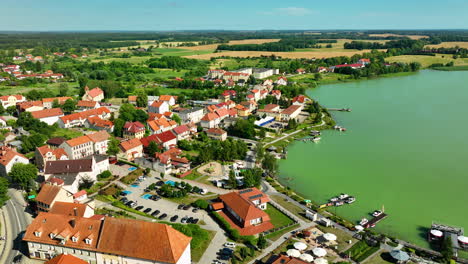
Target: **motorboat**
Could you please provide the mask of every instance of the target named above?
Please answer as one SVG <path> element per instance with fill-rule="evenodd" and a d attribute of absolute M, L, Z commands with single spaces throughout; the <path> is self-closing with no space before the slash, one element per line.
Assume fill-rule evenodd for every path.
<path fill-rule="evenodd" d="M 340 206 L 344 205 L 344 202 L 340 201 L 338 201 L 333 204 L 336 206 Z"/>
<path fill-rule="evenodd" d="M 349 204 L 350 204 L 356 201 L 355 197 L 351 196 L 349 197 L 344 201 Z"/>
<path fill-rule="evenodd" d="M 351 197 L 347 194 L 343 193 L 338 196 L 338 198 L 342 200 L 347 199 L 349 197 Z"/>
<path fill-rule="evenodd" d="M 372 215 L 372 216 L 376 217 L 380 216 L 383 212 L 379 210 L 377 210 L 373 212 Z"/>
<path fill-rule="evenodd" d="M 334 197 L 330 199 L 330 202 L 335 202 L 339 201 L 339 198 L 338 197 Z"/>
<path fill-rule="evenodd" d="M 369 221 L 368 219 L 365 218 L 361 219 L 362 220 L 358 223 L 362 226 L 366 225 Z"/>
<path fill-rule="evenodd" d="M 318 136 L 312 138 L 313 143 L 314 142 L 316 142 L 320 141 L 321 137 L 316 137 Z"/>

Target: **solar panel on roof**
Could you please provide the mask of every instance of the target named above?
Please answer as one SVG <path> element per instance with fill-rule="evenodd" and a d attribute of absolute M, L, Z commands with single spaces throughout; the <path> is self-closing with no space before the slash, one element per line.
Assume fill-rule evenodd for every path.
<path fill-rule="evenodd" d="M 252 189 L 244 189 L 246 190 L 242 190 L 238 193 L 241 194 L 247 193 L 252 191 Z"/>
<path fill-rule="evenodd" d="M 249 197 L 249 199 L 254 199 L 259 198 L 263 196 L 263 194 L 259 194 Z"/>

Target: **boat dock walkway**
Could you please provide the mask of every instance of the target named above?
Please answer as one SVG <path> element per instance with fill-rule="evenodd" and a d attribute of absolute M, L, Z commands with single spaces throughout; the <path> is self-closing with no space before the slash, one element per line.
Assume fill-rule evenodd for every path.
<path fill-rule="evenodd" d="M 353 110 L 350 108 L 327 108 L 328 111 L 339 111 L 346 112 L 350 112 Z"/>
<path fill-rule="evenodd" d="M 363 227 L 367 228 L 372 227 L 379 222 L 388 216 L 387 214 L 383 213 L 379 215 L 370 220 L 370 221 L 363 226 Z"/>

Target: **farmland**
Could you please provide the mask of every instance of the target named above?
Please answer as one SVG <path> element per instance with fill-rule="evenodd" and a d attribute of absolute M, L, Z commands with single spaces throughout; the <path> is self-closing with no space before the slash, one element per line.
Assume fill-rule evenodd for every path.
<path fill-rule="evenodd" d="M 437 54 L 436 56 L 414 55 L 407 55 L 395 56 L 387 58 L 386 61 L 391 62 L 389 63 L 398 62 L 408 63 L 415 62 L 419 62 L 423 68 L 428 67 L 433 64 L 439 63 L 446 64 L 452 61 L 454 62 L 454 65 L 460 66 L 464 65 L 468 65 L 468 58 L 461 58 L 453 59 L 451 55 L 445 55 Z"/>
<path fill-rule="evenodd" d="M 228 42 L 229 45 L 252 44 L 261 44 L 266 43 L 277 42 L 281 39 L 246 39 L 244 40 L 233 40 Z M 194 50 L 192 51 L 209 50 L 215 51 L 219 44 L 211 44 L 209 45 L 204 45 L 189 47 L 181 47 L 181 49 Z"/>
<path fill-rule="evenodd" d="M 450 48 L 457 47 L 464 48 L 468 49 L 468 42 L 442 42 L 442 43 L 435 45 L 428 45 L 425 47 L 430 48 Z"/>
<path fill-rule="evenodd" d="M 426 38 L 429 36 L 421 35 L 403 35 L 387 33 L 385 34 L 369 34 L 370 37 L 383 37 L 381 38 L 390 37 L 407 37 L 411 39 L 417 40 L 418 39 Z"/>

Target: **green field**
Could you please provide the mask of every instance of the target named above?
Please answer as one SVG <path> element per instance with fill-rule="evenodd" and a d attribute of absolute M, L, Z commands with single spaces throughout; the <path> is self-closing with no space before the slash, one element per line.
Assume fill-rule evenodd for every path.
<path fill-rule="evenodd" d="M 294 221 L 286 215 L 270 204 L 265 211 L 270 217 L 271 221 L 275 228 L 280 227 L 287 225 L 292 224 Z"/>
<path fill-rule="evenodd" d="M 44 84 L 40 83 L 29 86 L 10 86 L 0 85 L 0 95 L 5 95 L 21 93 L 22 94 L 26 93 L 34 89 L 49 89 L 57 94 L 58 94 L 58 90 L 60 83 L 52 83 L 46 84 Z M 70 96 L 78 94 L 78 84 L 75 82 L 69 82 L 71 83 L 67 83 L 69 88 L 68 93 L 69 97 Z"/>
<path fill-rule="evenodd" d="M 407 55 L 395 56 L 386 58 L 386 61 L 391 63 L 398 62 L 408 63 L 415 62 L 419 62 L 424 68 L 428 67 L 433 64 L 439 63 L 446 64 L 453 61 L 455 66 L 464 65 L 468 65 L 468 58 L 461 58 L 453 59 L 451 55 L 445 55 L 437 54 L 436 56 L 416 55 Z"/>

